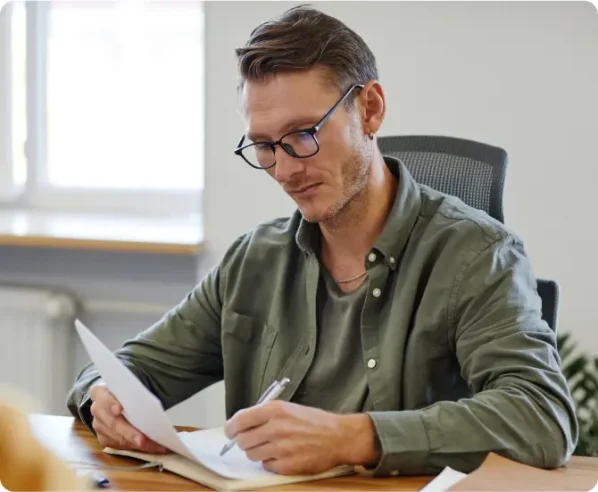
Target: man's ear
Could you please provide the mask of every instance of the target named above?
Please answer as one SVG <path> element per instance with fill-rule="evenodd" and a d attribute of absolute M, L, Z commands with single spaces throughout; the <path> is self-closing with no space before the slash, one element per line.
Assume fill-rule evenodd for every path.
<path fill-rule="evenodd" d="M 372 80 L 365 84 L 363 89 L 360 92 L 359 98 L 361 102 L 362 124 L 365 135 L 377 133 L 383 122 L 385 114 L 385 95 L 381 85 L 377 80 Z"/>

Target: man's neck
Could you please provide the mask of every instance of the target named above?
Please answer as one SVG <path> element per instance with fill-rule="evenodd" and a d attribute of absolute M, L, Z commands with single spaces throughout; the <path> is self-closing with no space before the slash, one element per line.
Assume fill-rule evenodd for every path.
<path fill-rule="evenodd" d="M 339 215 L 332 220 L 320 223 L 320 227 L 322 234 L 322 254 L 324 262 L 330 268 L 334 270 L 342 264 L 349 270 L 353 270 L 350 264 L 363 266 L 363 258 L 372 247 L 382 231 L 395 199 L 397 187 L 397 180 L 384 162 L 382 155 L 377 154 L 378 161 L 371 166 L 371 171 L 366 188 L 362 193 L 349 203 Z M 344 274 L 344 267 L 339 274 Z M 345 274 L 352 275 L 348 270 Z"/>

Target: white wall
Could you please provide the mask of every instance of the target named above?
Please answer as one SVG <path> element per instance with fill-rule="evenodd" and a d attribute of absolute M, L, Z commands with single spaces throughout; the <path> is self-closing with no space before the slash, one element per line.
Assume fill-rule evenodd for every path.
<path fill-rule="evenodd" d="M 324 2 L 313 4 L 347 23 L 367 41 L 378 59 L 381 81 L 386 91 L 388 115 L 380 135 L 403 133 L 442 134 L 479 140 L 504 147 L 510 156 L 505 196 L 506 222 L 525 239 L 537 275 L 557 279 L 562 289 L 559 329 L 572 331 L 588 350 L 598 353 L 598 343 L 593 331 L 598 319 L 594 312 L 595 278 L 598 273 L 594 252 L 598 250 L 598 235 L 593 204 L 597 163 L 595 143 L 598 139 L 598 14 L 590 2 Z M 206 4 L 207 46 L 207 107 L 206 230 L 212 262 L 222 254 L 233 239 L 262 220 L 292 212 L 292 202 L 265 175 L 246 166 L 232 152 L 244 128 L 237 110 L 235 48 L 243 44 L 254 26 L 296 3 L 286 2 L 210 2 Z M 175 415 L 185 420 L 192 415 L 217 424 L 223 413 L 221 385 L 187 404 Z"/>
<path fill-rule="evenodd" d="M 537 275 L 558 279 L 562 289 L 560 328 L 572 331 L 597 353 L 598 342 L 592 335 L 592 321 L 598 322 L 593 306 L 594 278 L 598 273 L 594 253 L 598 248 L 598 236 L 593 199 L 598 171 L 596 143 L 598 135 L 598 13 L 590 2 L 324 2 L 313 4 L 346 22 L 364 38 L 376 55 L 387 98 L 387 117 L 380 135 L 404 133 L 443 134 L 479 140 L 504 147 L 510 153 L 505 196 L 506 222 L 525 239 Z M 262 220 L 291 212 L 292 203 L 268 177 L 248 167 L 231 152 L 243 129 L 236 103 L 236 68 L 233 49 L 243 43 L 255 25 L 293 4 L 289 2 L 209 2 L 207 6 L 208 64 L 206 233 L 213 253 L 219 257 L 234 238 Z"/>

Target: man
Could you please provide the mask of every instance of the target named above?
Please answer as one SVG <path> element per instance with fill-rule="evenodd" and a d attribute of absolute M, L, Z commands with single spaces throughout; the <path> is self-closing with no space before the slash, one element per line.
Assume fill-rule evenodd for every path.
<path fill-rule="evenodd" d="M 275 179 L 299 206 L 293 217 L 263 224 L 239 238 L 198 286 L 160 321 L 124 345 L 116 354 L 168 408 L 224 378 L 226 390 L 227 433 L 251 459 L 278 473 L 317 473 L 338 464 L 361 465 L 376 475 L 437 473 L 444 465 L 470 472 L 491 451 L 538 467 L 562 466 L 574 449 L 578 432 L 573 404 L 559 362 L 554 334 L 541 317 L 541 302 L 535 290 L 535 279 L 520 240 L 497 221 L 455 199 L 416 184 L 400 161 L 381 156 L 375 138 L 387 109 L 373 54 L 361 38 L 337 20 L 303 5 L 255 28 L 246 46 L 237 51 L 241 80 L 241 108 L 248 127 L 236 150 L 240 160 Z M 91 366 L 84 368 L 68 398 L 69 410 L 95 431 L 101 444 L 153 452 L 166 451 L 130 425 L 121 414 L 122 409 Z M 272 381 L 291 379 L 278 401 L 253 406 Z"/>

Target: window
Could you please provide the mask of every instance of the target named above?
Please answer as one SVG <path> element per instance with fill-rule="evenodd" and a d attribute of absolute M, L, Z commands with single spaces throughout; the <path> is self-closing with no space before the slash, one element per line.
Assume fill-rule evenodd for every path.
<path fill-rule="evenodd" d="M 13 46 L 11 42 L 12 35 L 24 39 L 24 12 L 10 4 L 0 10 L 0 201 L 12 200 L 22 192 L 25 180 L 23 173 L 25 169 L 23 141 L 26 124 L 25 119 L 25 106 L 24 51 L 24 42 Z M 16 143 L 21 142 L 20 148 Z"/>
<path fill-rule="evenodd" d="M 92 1 L 12 2 L 10 16 L 10 64 L 11 162 L 9 175 L 12 190 L 20 191 L 20 202 L 39 208 L 157 213 L 198 213 L 203 183 L 204 129 L 204 87 L 203 10 L 200 2 L 165 0 L 159 1 L 119 0 L 118 2 Z"/>

